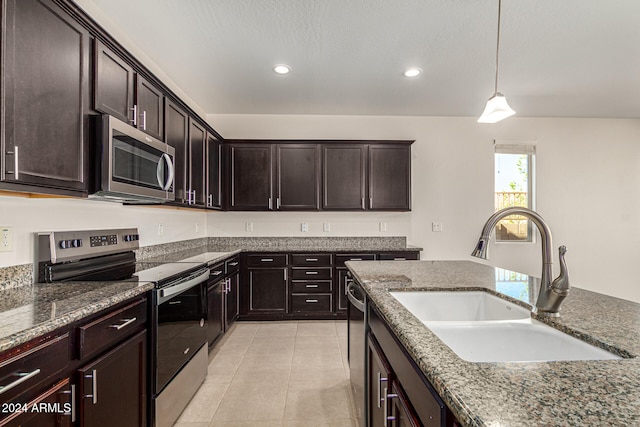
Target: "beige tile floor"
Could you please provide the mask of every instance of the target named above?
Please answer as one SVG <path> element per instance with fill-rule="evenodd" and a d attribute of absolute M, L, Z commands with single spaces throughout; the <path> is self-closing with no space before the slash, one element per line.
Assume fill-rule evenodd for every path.
<path fill-rule="evenodd" d="M 294 321 L 290 322 L 237 322 L 216 347 L 210 358 L 207 378 L 173 427 L 242 427 L 246 426 L 321 427 L 355 427 L 353 403 L 349 385 L 347 355 L 347 321 Z"/>

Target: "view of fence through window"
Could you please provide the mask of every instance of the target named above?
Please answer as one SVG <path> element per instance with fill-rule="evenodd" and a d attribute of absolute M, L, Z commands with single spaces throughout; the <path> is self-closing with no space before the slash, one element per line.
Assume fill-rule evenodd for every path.
<path fill-rule="evenodd" d="M 532 208 L 532 166 L 535 147 L 531 146 L 520 146 L 496 145 L 495 160 L 495 209 L 497 210 L 508 207 L 517 206 Z M 499 222 L 495 230 L 497 241 L 531 241 L 531 227 L 527 219 L 521 216 L 510 216 Z"/>

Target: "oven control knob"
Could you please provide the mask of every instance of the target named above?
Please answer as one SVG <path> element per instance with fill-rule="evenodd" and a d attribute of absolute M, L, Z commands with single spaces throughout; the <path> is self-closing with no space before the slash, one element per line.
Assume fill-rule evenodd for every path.
<path fill-rule="evenodd" d="M 59 247 L 62 249 L 67 249 L 69 246 L 69 241 L 63 240 L 59 242 Z"/>
<path fill-rule="evenodd" d="M 75 248 L 83 247 L 82 246 L 82 240 L 80 239 L 75 239 L 71 241 L 71 246 Z"/>

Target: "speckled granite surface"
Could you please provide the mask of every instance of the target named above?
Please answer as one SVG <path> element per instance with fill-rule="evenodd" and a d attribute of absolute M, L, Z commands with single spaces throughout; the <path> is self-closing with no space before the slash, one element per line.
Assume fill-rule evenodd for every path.
<path fill-rule="evenodd" d="M 19 265 L 0 268 L 0 291 L 10 289 L 32 284 L 33 282 L 33 264 L 25 264 L 23 265 Z"/>
<path fill-rule="evenodd" d="M 327 252 L 358 251 L 391 251 L 395 250 L 410 251 L 421 251 L 422 248 L 407 246 L 405 237 L 210 237 L 208 246 L 210 250 L 244 249 L 246 251 L 261 252 L 259 251 L 274 252 L 307 251 Z"/>
<path fill-rule="evenodd" d="M 16 346 L 87 316 L 129 299 L 153 289 L 153 283 L 140 283 L 133 281 L 123 282 L 69 282 L 49 284 L 38 284 L 0 291 L 0 352 Z"/>
<path fill-rule="evenodd" d="M 433 261 L 393 262 L 348 262 L 347 265 L 422 371 L 461 423 L 468 426 L 640 426 L 640 358 L 604 361 L 477 363 L 462 360 L 425 326 L 389 294 L 389 290 L 456 290 L 485 289 L 503 296 L 505 292 L 524 304 L 530 304 L 537 296 L 537 282 L 518 277 L 515 284 L 504 278 L 513 276 L 507 271 L 468 261 Z M 599 294 L 573 287 L 562 308 L 560 319 L 548 320 L 535 317 L 565 331 L 626 355 L 640 355 L 640 304 Z"/>

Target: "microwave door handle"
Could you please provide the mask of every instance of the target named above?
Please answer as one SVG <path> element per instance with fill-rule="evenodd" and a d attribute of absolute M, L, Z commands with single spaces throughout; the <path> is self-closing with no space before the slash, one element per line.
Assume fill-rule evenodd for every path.
<path fill-rule="evenodd" d="M 157 178 L 159 186 L 165 191 L 169 189 L 173 183 L 175 171 L 174 170 L 173 163 L 170 156 L 166 153 L 164 153 L 158 162 L 157 169 Z M 162 161 L 164 161 L 169 172 L 166 182 L 163 182 L 163 177 L 161 165 Z"/>

